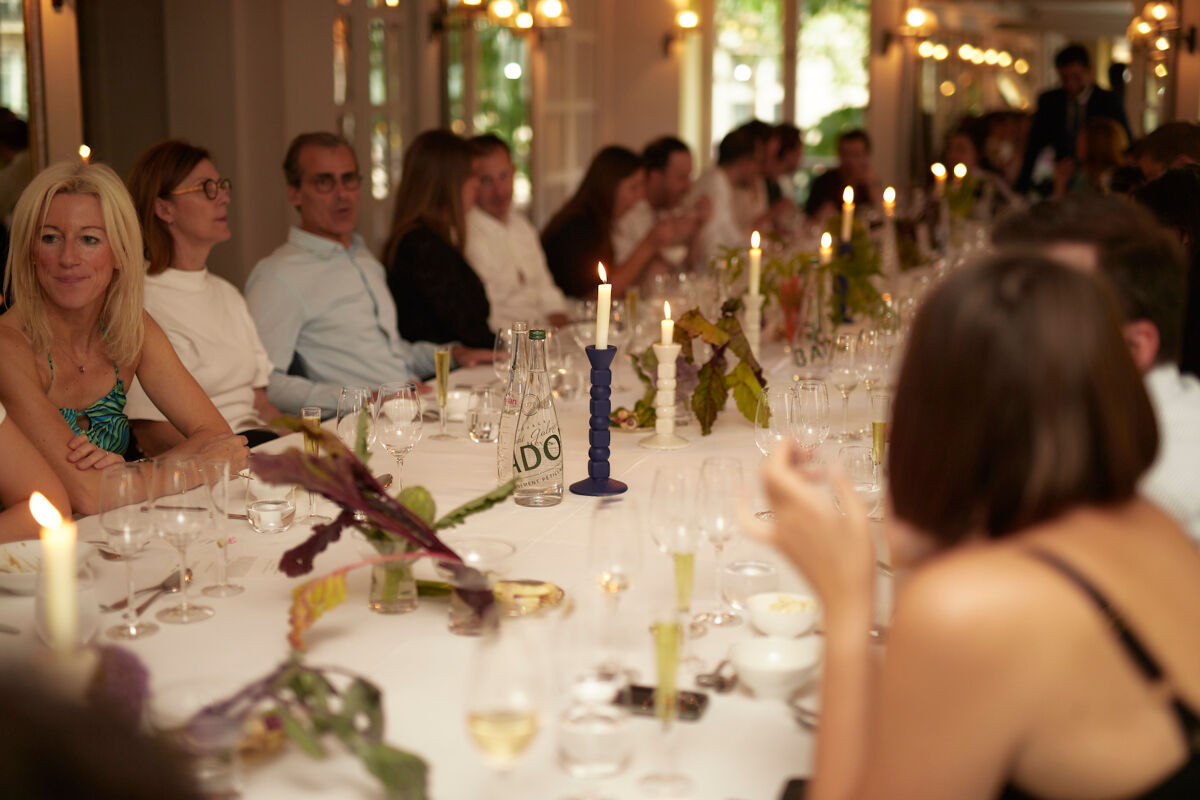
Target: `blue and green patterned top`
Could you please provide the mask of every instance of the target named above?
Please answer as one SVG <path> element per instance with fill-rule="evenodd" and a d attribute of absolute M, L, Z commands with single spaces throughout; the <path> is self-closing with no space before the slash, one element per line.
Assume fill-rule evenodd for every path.
<path fill-rule="evenodd" d="M 74 433 L 85 435 L 90 442 L 103 449 L 124 456 L 129 447 L 131 436 L 129 421 L 124 412 L 126 401 L 126 391 L 117 366 L 114 360 L 115 386 L 104 396 L 83 410 L 60 408 L 59 411 Z M 54 369 L 52 358 L 48 355 L 52 381 Z"/>

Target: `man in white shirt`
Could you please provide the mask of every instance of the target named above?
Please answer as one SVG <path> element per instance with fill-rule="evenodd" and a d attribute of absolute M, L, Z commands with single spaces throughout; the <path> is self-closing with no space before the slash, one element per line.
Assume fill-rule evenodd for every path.
<path fill-rule="evenodd" d="M 664 136 L 648 144 L 642 152 L 645 175 L 645 196 L 615 222 L 613 237 L 614 258 L 618 264 L 624 262 L 650 233 L 658 222 L 665 220 L 672 224 L 672 244 L 662 249 L 658 255 L 675 266 L 680 266 L 692 251 L 700 230 L 711 211 L 708 197 L 701 196 L 691 203 L 684 203 L 692 188 L 693 159 L 687 144 L 674 136 Z"/>
<path fill-rule="evenodd" d="M 496 331 L 509 328 L 514 321 L 534 322 L 545 319 L 557 326 L 566 323 L 566 299 L 549 272 L 538 232 L 523 214 L 512 208 L 513 198 L 514 167 L 508 145 L 494 134 L 476 136 L 471 142 L 478 150 L 473 166 L 480 183 L 475 204 L 467 214 L 465 257 L 482 282 L 490 305 L 489 327 Z"/>
<path fill-rule="evenodd" d="M 306 133 L 293 139 L 284 162 L 288 199 L 300 214 L 300 226 L 291 228 L 287 242 L 257 264 L 246 283 L 247 304 L 273 367 L 268 386 L 268 398 L 284 413 L 297 414 L 302 406 L 320 406 L 327 417 L 335 412 L 341 385 L 359 385 L 374 389 L 384 382 L 424 379 L 434 374 L 435 343 L 408 343 L 397 333 L 395 304 L 388 287 L 384 268 L 355 232 L 361 177 L 355 155 L 343 137 L 328 133 Z M 452 360 L 466 366 L 492 360 L 492 351 L 452 346 Z"/>
<path fill-rule="evenodd" d="M 706 264 L 720 255 L 720 248 L 748 248 L 752 231 L 739 225 L 735 201 L 735 188 L 749 189 L 762 181 L 762 173 L 757 157 L 756 140 L 750 131 L 743 127 L 729 132 L 719 144 L 717 165 L 704 173 L 696 183 L 694 196 L 708 198 L 712 213 L 700 231 L 698 252 L 702 263 Z"/>
<path fill-rule="evenodd" d="M 1158 457 L 1143 476 L 1139 488 L 1142 494 L 1169 514 L 1200 544 L 1200 382 L 1194 376 L 1181 374 L 1179 369 L 1186 288 L 1186 265 L 1174 237 L 1159 226 L 1145 210 L 1115 196 L 1099 198 L 1072 196 L 1061 201 L 1045 201 L 999 224 L 992 235 L 997 245 L 1008 247 L 1033 247 L 1048 256 L 1085 271 L 1102 273 L 1108 280 L 1126 320 L 1122 331 L 1136 365 L 1144 376 L 1146 390 L 1155 412 L 1159 430 Z"/>

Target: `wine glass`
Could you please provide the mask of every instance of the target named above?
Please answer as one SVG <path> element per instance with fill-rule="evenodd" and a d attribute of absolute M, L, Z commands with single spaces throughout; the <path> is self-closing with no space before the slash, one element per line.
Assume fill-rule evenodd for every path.
<path fill-rule="evenodd" d="M 340 441 L 353 452 L 356 446 L 358 427 L 363 416 L 362 412 L 366 409 L 366 447 L 368 451 L 375 441 L 370 390 L 362 386 L 341 386 L 336 414 L 335 431 Z"/>
<path fill-rule="evenodd" d="M 760 393 L 756 410 L 755 429 L 755 442 L 763 456 L 769 456 L 779 446 L 793 435 L 791 422 L 789 402 L 789 386 L 770 386 L 763 389 Z M 771 510 L 756 512 L 755 517 L 764 520 L 771 520 L 775 517 Z"/>
<path fill-rule="evenodd" d="M 177 549 L 180 558 L 181 602 L 177 605 L 157 613 L 157 620 L 173 624 L 187 624 L 206 620 L 215 614 L 211 607 L 192 604 L 188 601 L 187 550 L 211 521 L 209 505 L 203 495 L 204 489 L 200 488 L 197 495 L 196 487 L 203 487 L 204 479 L 200 463 L 190 458 L 168 457 L 154 461 L 152 475 L 150 520 L 159 536 Z"/>
<path fill-rule="evenodd" d="M 829 380 L 842 396 L 842 429 L 836 439 L 843 442 L 856 439 L 857 435 L 849 429 L 848 414 L 849 396 L 859 383 L 859 375 L 856 361 L 855 338 L 852 334 L 838 334 L 834 339 L 830 361 Z"/>
<path fill-rule="evenodd" d="M 122 623 L 106 630 L 106 634 L 112 639 L 136 639 L 151 635 L 159 629 L 155 623 L 138 621 L 134 608 L 133 558 L 147 544 L 150 534 L 150 522 L 144 507 L 147 496 L 147 485 L 141 463 L 124 463 L 108 467 L 101 474 L 99 503 L 100 507 L 99 521 L 107 536 L 108 547 L 124 558 L 127 589 L 127 601 Z"/>
<path fill-rule="evenodd" d="M 511 327 L 500 330 L 496 334 L 493 351 L 493 365 L 494 371 L 502 386 L 507 384 L 509 372 L 511 368 L 513 344 L 513 336 Z"/>
<path fill-rule="evenodd" d="M 300 417 L 304 426 L 304 445 L 305 453 L 316 458 L 320 453 L 320 441 L 317 433 L 320 428 L 322 413 L 322 409 L 317 406 L 301 407 Z M 330 517 L 317 513 L 318 494 L 310 490 L 307 494 L 308 500 L 308 516 L 302 520 L 314 525 L 332 521 Z"/>
<path fill-rule="evenodd" d="M 801 380 L 792 389 L 792 413 L 794 437 L 800 448 L 811 457 L 828 436 L 830 429 L 829 415 L 830 411 L 826 382 L 820 380 Z"/>
<path fill-rule="evenodd" d="M 603 498 L 597 502 L 593 512 L 587 552 L 587 566 L 608 602 L 609 642 L 615 642 L 619 599 L 630 588 L 641 566 L 642 558 L 641 528 L 635 506 L 631 499 Z M 615 655 L 599 670 L 615 682 L 624 673 Z"/>
<path fill-rule="evenodd" d="M 743 476 L 741 463 L 735 459 L 711 457 L 702 462 L 700 474 L 702 491 L 699 498 L 699 505 L 702 516 L 702 526 L 705 536 L 714 547 L 716 555 L 714 584 L 716 595 L 716 606 L 712 611 L 698 615 L 695 620 L 704 621 L 717 626 L 734 625 L 741 623 L 741 617 L 729 610 L 725 603 L 722 588 L 722 578 L 724 562 L 724 547 L 737 533 L 737 501 L 742 491 Z"/>
<path fill-rule="evenodd" d="M 882 496 L 882 486 L 878 479 L 878 473 L 872 454 L 873 447 L 863 444 L 843 445 L 839 451 L 839 462 L 847 478 L 850 482 L 855 492 L 866 508 L 871 519 L 879 519 L 877 512 Z"/>
<path fill-rule="evenodd" d="M 872 460 L 874 465 L 876 482 L 882 485 L 882 466 L 884 461 L 886 444 L 887 425 L 890 419 L 891 397 L 887 392 L 877 391 L 870 395 L 872 435 Z"/>
<path fill-rule="evenodd" d="M 530 655 L 533 651 L 518 625 L 499 625 L 491 624 L 480 640 L 474 654 L 466 696 L 466 724 L 471 739 L 488 765 L 498 772 L 504 783 L 508 773 L 533 740 L 541 725 L 540 677 Z"/>
<path fill-rule="evenodd" d="M 436 440 L 450 440 L 458 438 L 446 432 L 447 415 L 448 383 L 450 368 L 450 349 L 436 349 L 435 354 L 435 380 L 439 410 L 439 432 L 429 438 Z"/>
<path fill-rule="evenodd" d="M 231 468 L 228 459 L 210 459 L 203 462 L 202 468 L 211 507 L 213 523 L 218 530 L 216 544 L 220 552 L 220 558 L 217 563 L 218 569 L 218 583 L 203 588 L 202 595 L 213 597 L 227 597 L 242 593 L 246 587 L 228 581 L 228 563 L 230 546 L 236 541 L 235 537 L 229 536 L 224 529 L 228 519 L 230 475 Z"/>
<path fill-rule="evenodd" d="M 421 438 L 423 425 L 421 402 L 415 382 L 385 383 L 379 389 L 375 423 L 375 429 L 378 440 L 396 461 L 395 492 L 402 488 L 402 475 L 404 459 Z"/>

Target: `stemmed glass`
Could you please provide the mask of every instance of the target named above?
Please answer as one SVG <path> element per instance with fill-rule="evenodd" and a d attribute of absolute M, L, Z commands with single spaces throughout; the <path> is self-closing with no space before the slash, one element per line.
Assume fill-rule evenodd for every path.
<path fill-rule="evenodd" d="M 604 498 L 598 501 L 593 512 L 587 557 L 588 568 L 607 600 L 611 640 L 616 629 L 620 596 L 629 589 L 641 566 L 642 558 L 642 544 L 636 509 L 630 499 Z M 621 674 L 621 668 L 614 656 L 612 663 L 601 668 L 604 673 L 615 678 Z"/>
<path fill-rule="evenodd" d="M 228 581 L 228 563 L 230 546 L 236 541 L 235 537 L 229 536 L 224 529 L 228 519 L 230 475 L 230 463 L 224 459 L 212 459 L 204 462 L 202 468 L 211 506 L 213 523 L 217 528 L 218 539 L 216 543 L 221 555 L 218 561 L 218 582 L 201 590 L 203 595 L 213 597 L 227 597 L 242 593 L 246 587 Z"/>
<path fill-rule="evenodd" d="M 755 423 L 755 442 L 763 456 L 769 456 L 780 444 L 793 437 L 791 415 L 789 386 L 770 386 L 763 389 L 759 395 Z M 775 517 L 771 510 L 756 512 L 756 517 L 765 520 L 771 520 Z"/>
<path fill-rule="evenodd" d="M 416 384 L 412 382 L 382 384 L 379 390 L 375 423 L 375 429 L 378 440 L 396 461 L 396 470 L 394 491 L 398 492 L 402 487 L 402 475 L 404 459 L 421 438 L 423 425 L 421 403 Z"/>
<path fill-rule="evenodd" d="M 656 672 L 655 713 L 662 726 L 660 768 L 640 779 L 639 784 L 643 791 L 653 796 L 677 798 L 689 796 L 693 787 L 693 781 L 678 770 L 670 736 L 674 721 L 678 713 L 678 670 L 684 645 L 683 626 L 678 608 L 666 596 L 655 599 L 652 629 L 654 639 Z"/>
<path fill-rule="evenodd" d="M 435 353 L 435 379 L 438 403 L 440 412 L 439 417 L 440 431 L 429 438 L 436 440 L 450 440 L 458 438 L 446 432 L 447 414 L 446 408 L 448 397 L 448 383 L 450 368 L 450 351 L 446 349 L 437 349 Z"/>
<path fill-rule="evenodd" d="M 512 331 L 510 327 L 497 332 L 494 344 L 493 369 L 502 387 L 506 386 L 512 359 Z"/>
<path fill-rule="evenodd" d="M 362 412 L 366 409 L 366 446 L 368 450 L 374 444 L 375 436 L 371 406 L 371 394 L 368 388 L 360 386 L 342 386 L 340 392 L 336 415 L 336 432 L 339 439 L 352 452 L 356 445 L 358 426 L 363 416 Z"/>
<path fill-rule="evenodd" d="M 155 623 L 138 621 L 134 609 L 133 557 L 149 542 L 150 522 L 143 506 L 148 496 L 146 482 L 140 463 L 123 463 L 106 468 L 101 475 L 99 521 L 106 533 L 109 548 L 123 557 L 126 569 L 127 601 L 122 624 L 109 628 L 105 633 L 112 639 L 136 639 L 151 635 L 159 629 Z"/>
<path fill-rule="evenodd" d="M 891 396 L 885 392 L 873 392 L 870 396 L 872 435 L 872 459 L 874 467 L 875 482 L 882 486 L 882 467 L 885 455 L 887 426 L 890 418 Z"/>
<path fill-rule="evenodd" d="M 697 494 L 695 475 L 688 470 L 664 467 L 657 470 L 653 480 L 651 497 L 652 511 L 651 535 L 660 551 L 671 556 L 674 567 L 675 588 L 678 612 L 685 618 L 690 617 L 694 580 L 695 555 L 699 542 L 699 533 L 695 518 Z M 689 638 L 694 638 L 707 632 L 703 623 L 693 621 L 688 627 Z"/>
<path fill-rule="evenodd" d="M 485 762 L 504 778 L 533 740 L 541 724 L 540 678 L 529 655 L 532 650 L 514 625 L 492 625 L 482 637 L 475 653 L 466 694 L 466 723 L 471 739 L 482 754 Z"/>
<path fill-rule="evenodd" d="M 703 490 L 699 499 L 704 534 L 715 549 L 716 556 L 714 585 L 716 594 L 716 606 L 712 611 L 698 615 L 695 619 L 719 626 L 740 624 L 741 617 L 729 610 L 724 599 L 722 583 L 725 544 L 733 538 L 737 531 L 737 498 L 741 495 L 743 478 L 741 463 L 735 459 L 725 458 L 708 458 L 702 463 L 700 475 Z"/>
<path fill-rule="evenodd" d="M 215 614 L 211 607 L 191 604 L 188 600 L 187 549 L 211 521 L 209 505 L 192 490 L 204 485 L 203 469 L 195 459 L 170 457 L 154 461 L 152 477 L 151 521 L 159 536 L 177 549 L 180 558 L 181 602 L 177 605 L 157 613 L 157 620 L 173 624 L 186 624 L 206 620 Z"/>
<path fill-rule="evenodd" d="M 322 409 L 317 406 L 301 407 L 301 419 L 304 426 L 304 443 L 305 453 L 314 457 L 318 456 L 320 452 L 320 443 L 317 434 L 321 423 Z M 308 498 L 308 516 L 303 520 L 313 524 L 327 523 L 332 521 L 330 517 L 317 513 L 318 494 L 310 490 L 307 494 Z"/>
<path fill-rule="evenodd" d="M 819 380 L 804 380 L 797 383 L 792 389 L 792 405 L 793 433 L 798 446 L 811 458 L 817 449 L 829 435 L 830 427 L 829 417 L 830 411 L 826 382 Z"/>
<path fill-rule="evenodd" d="M 877 512 L 882 496 L 882 486 L 878 479 L 878 471 L 872 456 L 873 448 L 864 444 L 843 445 L 839 451 L 839 461 L 844 472 L 859 498 L 866 508 L 871 519 L 879 519 Z"/>
<path fill-rule="evenodd" d="M 849 396 L 858 384 L 859 380 L 855 349 L 855 337 L 850 334 L 838 334 L 834 340 L 829 372 L 829 380 L 842 396 L 842 429 L 837 437 L 838 441 L 848 441 L 857 438 L 856 434 L 849 429 L 848 414 Z"/>

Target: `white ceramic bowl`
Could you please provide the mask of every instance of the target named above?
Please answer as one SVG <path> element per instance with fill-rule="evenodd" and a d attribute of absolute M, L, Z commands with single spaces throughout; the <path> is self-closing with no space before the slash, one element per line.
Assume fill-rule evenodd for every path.
<path fill-rule="evenodd" d="M 753 626 L 767 636 L 795 637 L 805 634 L 812 630 L 816 623 L 819 610 L 818 600 L 810 595 L 782 592 L 765 592 L 750 597 L 746 603 Z"/>
<path fill-rule="evenodd" d="M 41 566 L 42 548 L 40 540 L 27 540 L 0 545 L 0 588 L 14 594 L 33 595 L 37 584 L 37 576 Z M 75 549 L 77 567 L 81 567 L 97 551 L 94 546 L 86 542 L 77 542 Z"/>
<path fill-rule="evenodd" d="M 749 689 L 757 698 L 786 699 L 796 690 L 812 679 L 816 674 L 821 655 L 821 639 L 814 636 L 796 639 L 769 636 L 742 640 L 732 647 L 732 658 L 740 683 Z"/>

